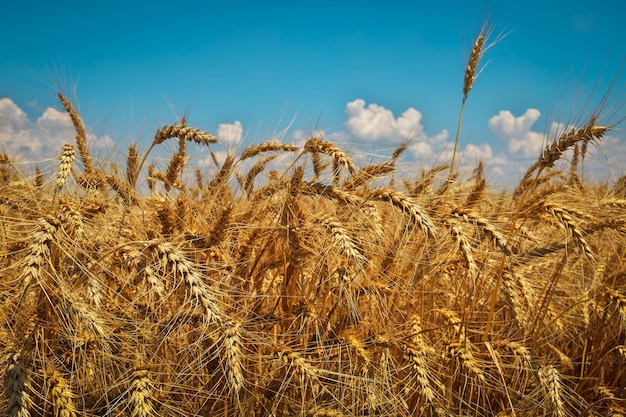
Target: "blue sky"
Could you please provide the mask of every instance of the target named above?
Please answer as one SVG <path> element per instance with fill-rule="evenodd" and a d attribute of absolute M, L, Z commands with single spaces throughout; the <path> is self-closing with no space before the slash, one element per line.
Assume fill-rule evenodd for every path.
<path fill-rule="evenodd" d="M 456 132 L 464 70 L 474 39 L 486 17 L 493 26 L 492 41 L 500 34 L 508 34 L 487 51 L 481 63 L 484 68 L 469 95 L 460 143 L 468 166 L 485 159 L 493 182 L 512 182 L 537 157 L 549 131 L 575 121 L 588 97 L 595 104 L 612 81 L 616 82 L 611 103 L 620 106 L 612 112 L 613 121 L 625 116 L 626 71 L 618 72 L 626 57 L 626 3 L 600 0 L 592 6 L 583 1 L 457 2 L 386 1 L 281 3 L 277 2 L 180 2 L 115 0 L 106 2 L 15 2 L 3 6 L 0 63 L 0 143 L 8 154 L 20 152 L 26 160 L 57 156 L 62 143 L 73 141 L 73 135 L 57 125 L 65 123 L 56 99 L 56 88 L 73 97 L 89 129 L 94 149 L 118 143 L 122 153 L 130 142 L 147 147 L 155 130 L 186 115 L 190 124 L 220 135 L 226 149 L 268 139 L 287 128 L 283 141 L 299 142 L 317 130 L 351 150 L 370 149 L 385 153 L 409 138 L 410 147 L 404 158 L 407 170 L 445 162 Z M 610 175 L 624 175 L 623 166 L 610 158 L 626 152 L 626 132 L 616 129 L 605 145 L 609 159 L 597 149 L 598 167 L 611 168 Z"/>

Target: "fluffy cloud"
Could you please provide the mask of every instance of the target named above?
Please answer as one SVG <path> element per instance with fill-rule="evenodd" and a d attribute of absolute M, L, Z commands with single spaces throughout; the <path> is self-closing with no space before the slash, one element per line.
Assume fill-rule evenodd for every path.
<path fill-rule="evenodd" d="M 483 161 L 490 161 L 494 158 L 493 154 L 492 149 L 488 144 L 484 144 L 476 145 L 469 143 L 463 152 L 463 157 L 468 160 L 473 160 L 477 162 L 482 160 Z"/>
<path fill-rule="evenodd" d="M 21 110 L 11 99 L 7 98 L 2 98 L 0 101 L 0 121 L 4 122 L 0 126 L 5 125 L 5 122 L 10 121 L 16 124 L 21 124 L 27 121 L 27 117 L 26 113 Z"/>
<path fill-rule="evenodd" d="M 65 143 L 74 144 L 76 134 L 69 117 L 66 112 L 50 107 L 45 109 L 43 113 L 34 121 L 9 98 L 1 98 L 0 103 L 0 151 L 8 154 L 13 160 L 33 162 L 44 165 L 46 160 L 52 160 L 56 158 Z M 109 151 L 114 145 L 112 139 L 107 135 L 96 135 L 87 129 L 87 138 L 90 149 L 97 151 Z"/>
<path fill-rule="evenodd" d="M 42 115 L 37 119 L 36 124 L 40 129 L 48 131 L 54 131 L 60 129 L 64 130 L 72 128 L 72 123 L 70 118 L 67 112 L 62 112 L 50 107 L 46 108 Z"/>
<path fill-rule="evenodd" d="M 422 114 L 414 108 L 409 108 L 396 118 L 392 111 L 375 103 L 368 104 L 362 99 L 357 99 L 346 104 L 345 111 L 347 118 L 344 124 L 344 129 L 342 137 L 371 144 L 380 144 L 386 146 L 396 146 L 402 143 L 408 142 L 408 152 L 415 158 L 431 158 L 442 150 L 449 135 L 447 130 L 445 129 L 433 136 L 427 136 L 422 121 Z"/>
<path fill-rule="evenodd" d="M 537 157 L 545 146 L 546 140 L 546 135 L 542 133 L 536 132 L 531 130 L 533 125 L 537 121 L 541 114 L 539 110 L 531 108 L 526 110 L 523 115 L 516 117 L 508 110 L 502 110 L 496 115 L 490 118 L 488 125 L 496 137 L 505 140 L 508 144 L 508 152 L 513 156 L 521 156 L 525 158 Z"/>
<path fill-rule="evenodd" d="M 386 141 L 393 144 L 398 144 L 410 138 L 424 139 L 425 136 L 423 127 L 421 123 L 422 116 L 420 112 L 412 108 L 406 109 L 397 119 L 394 115 L 393 112 L 385 108 L 374 103 L 367 105 L 363 99 L 357 99 L 348 103 L 345 110 L 347 118 L 344 126 L 347 132 L 358 139 L 369 142 Z"/>
<path fill-rule="evenodd" d="M 49 108 L 34 122 L 29 119 L 26 113 L 22 110 L 9 98 L 2 98 L 0 102 L 0 142 L 2 146 L 2 152 L 7 153 L 12 159 L 32 161 L 41 161 L 56 156 L 64 143 L 74 138 L 69 131 L 71 124 L 68 117 L 61 117 L 58 111 Z"/>
<path fill-rule="evenodd" d="M 219 124 L 216 135 L 219 140 L 226 146 L 231 145 L 235 146 L 241 143 L 243 136 L 243 129 L 242 125 L 240 121 L 236 121 L 233 123 L 227 123 Z"/>

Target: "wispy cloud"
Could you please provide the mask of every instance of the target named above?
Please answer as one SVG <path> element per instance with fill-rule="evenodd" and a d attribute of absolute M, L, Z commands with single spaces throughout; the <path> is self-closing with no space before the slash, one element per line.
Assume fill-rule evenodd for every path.
<path fill-rule="evenodd" d="M 592 13 L 588 13 L 584 14 L 578 14 L 573 16 L 572 21 L 573 26 L 576 31 L 586 33 L 592 32 L 597 26 L 597 20 L 596 16 Z"/>

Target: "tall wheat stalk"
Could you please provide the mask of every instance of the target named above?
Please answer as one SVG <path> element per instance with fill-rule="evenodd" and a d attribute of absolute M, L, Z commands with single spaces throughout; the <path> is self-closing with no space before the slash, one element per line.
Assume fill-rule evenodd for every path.
<path fill-rule="evenodd" d="M 449 182 L 454 172 L 457 150 L 459 141 L 461 128 L 463 120 L 465 105 L 469 93 L 472 88 L 477 76 L 480 71 L 477 73 L 479 63 L 484 53 L 487 48 L 485 44 L 490 33 L 491 28 L 485 24 L 481 29 L 473 45 L 467 66 L 465 71 L 463 87 L 463 95 L 461 108 L 458 123 L 455 139 L 455 144 L 450 165 Z"/>

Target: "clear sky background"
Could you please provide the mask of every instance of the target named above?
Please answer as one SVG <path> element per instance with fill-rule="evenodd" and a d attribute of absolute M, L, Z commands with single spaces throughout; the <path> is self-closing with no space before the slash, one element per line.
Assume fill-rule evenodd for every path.
<path fill-rule="evenodd" d="M 491 40 L 507 34 L 486 52 L 480 65 L 483 70 L 469 95 L 460 143 L 467 168 L 484 159 L 492 183 L 513 183 L 538 156 L 551 132 L 567 124 L 585 123 L 579 118 L 598 104 L 612 82 L 616 83 L 603 110 L 611 123 L 625 117 L 626 69 L 619 72 L 626 59 L 626 3 L 621 1 L 538 1 L 365 1 L 267 2 L 113 1 L 101 2 L 12 2 L 2 5 L 0 47 L 0 144 L 8 154 L 29 161 L 57 157 L 63 143 L 72 143 L 74 136 L 56 98 L 57 88 L 72 98 L 88 128 L 92 151 L 108 156 L 114 147 L 123 155 L 129 142 L 146 148 L 158 128 L 187 116 L 189 124 L 219 135 L 223 144 L 213 148 L 220 153 L 279 136 L 286 142 L 301 143 L 309 134 L 320 134 L 352 151 L 371 150 L 388 156 L 397 145 L 409 140 L 409 148 L 403 157 L 403 170 L 420 169 L 449 161 L 460 109 L 464 69 L 474 40 L 485 19 L 493 26 Z M 596 164 L 589 163 L 589 172 L 601 180 L 625 174 L 626 134 L 623 122 L 593 153 Z M 202 164 L 209 156 L 200 150 L 193 155 Z"/>

